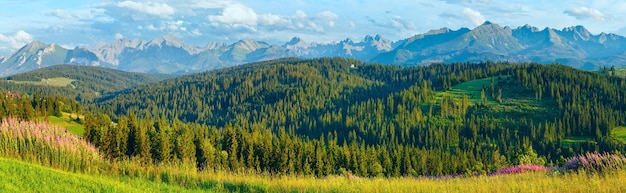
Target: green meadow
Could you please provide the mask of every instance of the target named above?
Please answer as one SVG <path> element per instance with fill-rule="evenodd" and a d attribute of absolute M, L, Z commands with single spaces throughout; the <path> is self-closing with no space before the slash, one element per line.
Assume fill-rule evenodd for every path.
<path fill-rule="evenodd" d="M 145 177 L 128 176 L 123 174 L 112 175 L 75 173 L 49 168 L 12 159 L 0 158 L 0 192 L 146 192 L 391 192 L 535 192 L 625 192 L 626 188 L 622 184 L 626 179 L 626 171 L 620 171 L 610 175 L 591 175 L 576 173 L 553 175 L 543 172 L 532 172 L 508 175 L 467 177 L 448 179 L 424 179 L 408 177 L 392 178 L 365 178 L 345 176 L 331 176 L 320 178 L 301 176 L 279 177 L 265 177 L 257 175 L 252 175 L 228 173 L 196 173 L 194 178 L 198 181 L 195 185 L 170 184 Z"/>
<path fill-rule="evenodd" d="M 72 82 L 76 81 L 76 80 L 63 77 L 57 77 L 53 78 L 45 78 L 40 80 L 42 81 L 15 81 L 13 80 L 9 81 L 18 84 L 22 84 L 41 85 L 45 85 L 58 87 L 62 87 L 66 86 L 71 85 Z"/>
<path fill-rule="evenodd" d="M 137 178 L 132 178 L 120 176 L 108 176 L 67 172 L 21 161 L 7 158 L 0 158 L 0 192 L 195 192 L 181 187 L 161 183 L 157 183 Z"/>
<path fill-rule="evenodd" d="M 620 126 L 622 127 L 617 127 L 611 130 L 611 136 L 625 143 L 626 143 L 626 126 Z"/>

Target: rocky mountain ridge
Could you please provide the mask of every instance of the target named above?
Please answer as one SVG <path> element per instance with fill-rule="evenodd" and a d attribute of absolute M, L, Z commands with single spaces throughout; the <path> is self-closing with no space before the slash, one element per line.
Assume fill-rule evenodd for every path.
<path fill-rule="evenodd" d="M 355 58 L 364 61 L 408 66 L 429 64 L 435 62 L 496 61 L 553 63 L 557 62 L 583 69 L 596 69 L 601 66 L 620 66 L 626 63 L 626 38 L 615 34 L 602 33 L 595 35 L 582 26 L 574 26 L 559 30 L 550 28 L 541 29 L 528 25 L 513 28 L 488 22 L 473 29 L 463 28 L 456 30 L 444 28 L 429 31 L 403 40 L 391 41 L 379 35 L 365 37 L 357 42 L 349 39 L 328 43 L 308 43 L 298 37 L 294 37 L 283 45 L 274 45 L 261 41 L 248 39 L 229 44 L 222 42 L 209 42 L 204 46 L 189 45 L 172 35 L 167 35 L 150 40 L 132 39 L 121 39 L 111 42 L 102 42 L 90 47 L 77 47 L 73 49 L 67 49 L 53 43 L 49 45 L 39 41 L 34 41 L 6 56 L 0 56 L 0 75 L 5 76 L 53 65 L 62 64 L 75 64 L 104 67 L 133 72 L 176 74 L 195 72 L 231 66 L 246 63 L 288 57 L 308 58 L 325 57 L 338 57 Z"/>

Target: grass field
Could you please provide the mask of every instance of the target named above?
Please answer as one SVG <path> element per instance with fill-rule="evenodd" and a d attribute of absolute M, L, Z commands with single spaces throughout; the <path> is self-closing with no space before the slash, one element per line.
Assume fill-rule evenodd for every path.
<path fill-rule="evenodd" d="M 626 77 L 626 67 L 619 67 L 615 69 L 616 75 L 622 77 Z"/>
<path fill-rule="evenodd" d="M 440 100 L 446 96 L 451 96 L 455 99 L 461 101 L 464 95 L 468 97 L 470 104 L 476 104 L 481 103 L 481 91 L 483 87 L 491 88 L 491 78 L 483 78 L 485 79 L 480 79 L 466 82 L 452 86 L 451 89 L 447 90 L 443 92 L 438 92 L 434 99 Z M 490 98 L 487 92 L 486 93 L 487 104 L 496 102 Z"/>
<path fill-rule="evenodd" d="M 591 142 L 595 142 L 595 140 L 593 137 L 589 136 L 569 136 L 571 137 L 566 137 L 561 140 L 561 143 L 564 145 L 571 145 L 576 143 Z"/>
<path fill-rule="evenodd" d="M 481 91 L 483 87 L 487 88 L 485 92 L 486 105 L 485 112 L 494 113 L 495 117 L 526 117 L 535 120 L 552 120 L 555 116 L 559 114 L 555 100 L 545 95 L 541 100 L 537 100 L 534 92 L 523 88 L 508 80 L 509 76 L 503 76 L 500 78 L 494 76 L 495 90 L 494 97 L 491 96 L 491 77 L 466 82 L 452 86 L 451 89 L 442 92 L 438 92 L 435 96 L 435 100 L 440 101 L 445 97 L 449 96 L 453 98 L 456 102 L 461 103 L 464 96 L 468 97 L 469 105 L 481 104 Z M 497 101 L 497 94 L 499 89 L 501 89 L 501 101 Z"/>
<path fill-rule="evenodd" d="M 626 77 L 626 66 L 622 66 L 618 67 L 615 67 L 615 76 L 622 77 Z M 611 68 L 607 68 L 607 71 L 602 70 L 603 69 L 597 70 L 594 71 L 603 74 L 612 75 L 610 71 L 608 71 Z"/>
<path fill-rule="evenodd" d="M 82 136 L 84 132 L 84 125 L 83 125 L 72 120 L 70 118 L 70 114 L 64 112 L 62 117 L 50 116 L 48 116 L 48 119 L 51 124 L 59 126 L 65 128 L 69 131 L 75 134 Z M 71 115 L 74 119 L 75 118 L 75 114 Z"/>
<path fill-rule="evenodd" d="M 63 77 L 58 77 L 54 78 L 45 78 L 40 81 L 15 81 L 11 80 L 10 82 L 12 82 L 18 84 L 23 84 L 42 85 L 46 85 L 59 87 L 63 87 L 71 84 L 71 83 L 76 80 Z"/>
<path fill-rule="evenodd" d="M 611 136 L 625 143 L 626 143 L 626 126 L 620 126 L 622 127 L 617 127 L 611 130 Z"/>
<path fill-rule="evenodd" d="M 626 179 L 626 171 L 619 171 L 608 176 L 572 173 L 553 175 L 542 172 L 492 176 L 482 176 L 463 178 L 444 179 L 396 178 L 364 178 L 340 176 L 331 176 L 323 178 L 305 177 L 283 177 L 273 178 L 251 175 L 223 174 L 215 173 L 207 174 L 199 173 L 197 178 L 205 180 L 204 185 L 200 185 L 202 190 L 198 189 L 186 189 L 179 186 L 153 182 L 142 178 L 123 176 L 95 175 L 72 173 L 61 171 L 6 158 L 0 158 L 0 192 L 144 192 L 226 192 L 230 191 L 243 192 L 471 192 L 625 192 L 626 188 L 622 184 Z"/>
<path fill-rule="evenodd" d="M 135 178 L 113 177 L 72 173 L 48 168 L 11 159 L 4 158 L 0 158 L 0 192 L 193 192 L 193 190 L 186 190 L 181 187 L 147 181 Z"/>

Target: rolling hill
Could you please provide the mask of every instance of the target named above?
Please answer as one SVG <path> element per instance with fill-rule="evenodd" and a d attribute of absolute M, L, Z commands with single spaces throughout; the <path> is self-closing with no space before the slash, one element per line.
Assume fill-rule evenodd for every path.
<path fill-rule="evenodd" d="M 452 191 L 474 192 L 535 190 L 617 192 L 624 190 L 618 182 L 623 181 L 626 158 L 619 154 L 585 152 L 614 152 L 626 150 L 624 141 L 626 79 L 617 76 L 579 70 L 561 65 L 495 63 L 491 62 L 436 64 L 418 67 L 404 67 L 365 63 L 352 59 L 335 58 L 303 59 L 290 58 L 249 64 L 174 78 L 124 89 L 93 101 L 98 106 L 81 118 L 85 133 L 81 136 L 47 123 L 4 118 L 0 127 L 0 174 L 9 176 L 0 180 L 0 190 L 9 191 L 51 190 L 56 191 L 236 191 L 251 192 L 319 191 L 340 192 L 349 191 L 412 192 L 417 189 L 431 192 Z M 7 93 L 1 116 L 14 114 L 32 118 L 54 110 L 63 99 L 51 97 L 43 101 Z M 11 78 L 23 85 L 45 84 L 49 87 L 73 87 L 66 80 L 79 80 L 79 75 L 36 79 L 51 72 Z M 39 102 L 46 102 L 47 112 L 42 112 Z"/>
<path fill-rule="evenodd" d="M 4 92 L 9 91 L 17 93 L 27 93 L 42 92 L 48 95 L 53 95 L 64 96 L 77 99 L 80 101 L 88 101 L 101 96 L 104 94 L 122 90 L 144 84 L 153 83 L 172 77 L 169 75 L 153 75 L 137 73 L 132 73 L 116 70 L 89 66 L 67 65 L 57 65 L 28 72 L 5 77 L 0 80 Z"/>
<path fill-rule="evenodd" d="M 196 123 L 209 128 L 200 130 L 217 135 L 213 149 L 223 149 L 236 164 L 211 166 L 235 169 L 245 166 L 268 172 L 315 174 L 321 176 L 342 168 L 360 175 L 437 175 L 473 171 L 490 171 L 503 165 L 519 163 L 518 156 L 532 149 L 549 162 L 560 163 L 577 152 L 623 150 L 626 146 L 611 137 L 611 130 L 624 124 L 626 108 L 624 79 L 579 70 L 561 65 L 478 63 L 433 64 L 426 67 L 401 67 L 361 63 L 356 60 L 336 58 L 307 59 L 292 59 L 274 60 L 179 77 L 154 84 L 140 86 L 96 101 L 101 107 L 119 116 L 132 115 L 121 120 L 136 120 L 135 116 Z M 323 158 L 310 157 L 327 151 L 340 151 Z M 314 162 L 330 164 L 325 167 L 306 165 Z M 380 155 L 375 158 L 362 157 L 369 154 Z M 195 157 L 196 160 L 217 159 L 203 157 Z M 402 166 L 390 164 L 403 162 L 408 163 Z M 268 145 L 266 140 L 280 142 Z M 469 166 L 477 164 L 482 166 L 476 169 Z M 249 151 L 261 148 L 270 151 Z M 584 139 L 570 143 L 572 138 Z M 301 168 L 314 167 L 311 172 Z M 320 144 L 327 148 L 313 148 Z M 263 133 L 266 137 L 258 138 L 259 133 Z M 287 160 L 280 156 L 291 156 Z M 450 162 L 441 159 L 461 161 Z M 384 168 L 370 168 L 366 165 Z M 238 133 L 234 138 L 231 132 Z"/>

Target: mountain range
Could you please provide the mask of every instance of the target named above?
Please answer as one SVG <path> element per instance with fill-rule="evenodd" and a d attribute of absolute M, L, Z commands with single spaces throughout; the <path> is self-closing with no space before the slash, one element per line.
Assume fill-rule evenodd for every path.
<path fill-rule="evenodd" d="M 462 28 L 455 30 L 444 28 L 434 30 L 405 39 L 396 41 L 392 41 L 379 36 L 367 36 L 358 42 L 349 39 L 328 43 L 308 43 L 297 37 L 282 45 L 273 45 L 262 41 L 252 40 L 241 40 L 232 44 L 221 42 L 210 42 L 203 46 L 187 45 L 173 35 L 166 35 L 152 40 L 130 39 L 121 39 L 111 42 L 102 42 L 90 47 L 78 47 L 67 49 L 54 43 L 48 44 L 35 40 L 5 57 L 0 56 L 0 77 L 59 64 L 75 64 L 104 67 L 126 71 L 159 74 L 182 74 L 226 67 L 252 62 L 289 57 L 305 58 L 332 57 L 356 58 L 362 61 L 407 66 L 442 62 L 493 61 L 560 63 L 583 69 L 596 69 L 601 66 L 620 66 L 626 64 L 626 38 L 620 35 L 603 33 L 595 35 L 582 26 L 568 27 L 560 30 L 549 28 L 540 29 L 532 26 L 526 25 L 515 28 L 501 26 L 487 21 L 474 29 Z"/>

